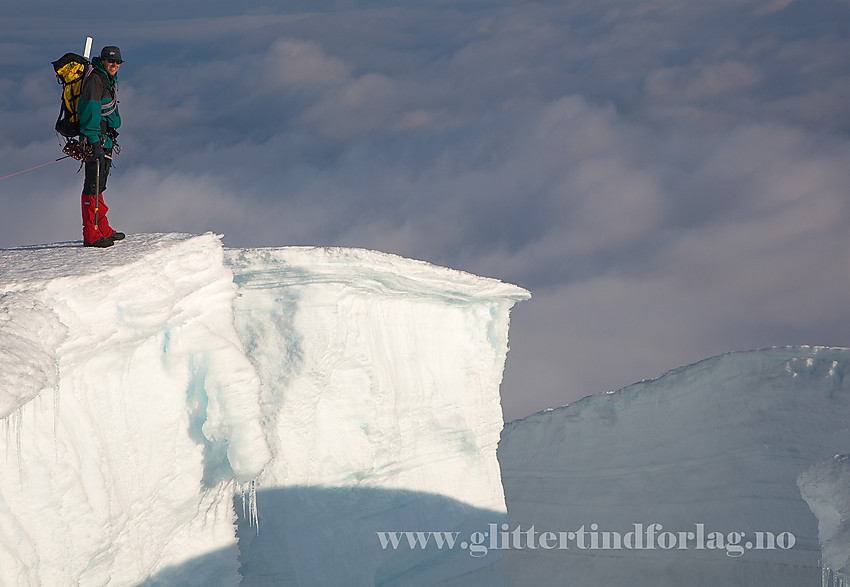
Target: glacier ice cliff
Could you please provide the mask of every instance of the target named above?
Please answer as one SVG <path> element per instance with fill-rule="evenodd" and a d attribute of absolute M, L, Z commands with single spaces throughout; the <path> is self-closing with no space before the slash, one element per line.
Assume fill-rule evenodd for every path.
<path fill-rule="evenodd" d="M 237 330 L 262 381 L 260 400 L 273 457 L 257 480 L 261 533 L 239 526 L 243 584 L 308 585 L 446 585 L 455 578 L 458 585 L 502 585 L 497 553 L 475 560 L 465 550 L 420 552 L 402 549 L 389 552 L 377 549 L 377 531 L 441 530 L 466 535 L 506 516 L 496 449 L 503 422 L 498 391 L 507 349 L 508 311 L 515 302 L 526 298 L 528 293 L 514 286 L 398 257 L 353 249 L 288 248 L 228 251 L 227 262 L 240 289 L 234 308 Z M 334 560 L 356 561 L 355 565 L 330 563 Z"/>
<path fill-rule="evenodd" d="M 592 396 L 565 407 L 540 413 L 506 425 L 498 448 L 510 528 L 564 534 L 564 540 L 546 542 L 543 547 L 506 550 L 501 565 L 509 584 L 549 585 L 568 577 L 571 585 L 614 585 L 651 586 L 710 585 L 741 586 L 763 585 L 797 587 L 821 585 L 819 523 L 825 563 L 844 568 L 848 551 L 846 532 L 848 495 L 846 463 L 831 460 L 850 446 L 850 352 L 847 348 L 789 347 L 726 354 L 669 372 L 658 379 L 635 384 L 620 391 Z"/>
<path fill-rule="evenodd" d="M 4 585 L 264 584 L 297 585 L 505 584 L 498 567 L 499 554 L 477 558 L 461 549 L 381 549 L 376 532 L 430 530 L 467 532 L 506 518 L 496 447 L 503 424 L 498 389 L 506 355 L 509 309 L 529 294 L 516 286 L 382 253 L 345 249 L 301 248 L 226 250 L 217 235 L 133 235 L 112 249 L 93 251 L 68 242 L 0 251 L 0 582 Z"/>

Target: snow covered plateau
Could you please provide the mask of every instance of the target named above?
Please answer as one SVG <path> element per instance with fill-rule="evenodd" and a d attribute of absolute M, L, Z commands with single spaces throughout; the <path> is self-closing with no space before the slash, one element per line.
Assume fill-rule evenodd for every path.
<path fill-rule="evenodd" d="M 702 587 L 843 585 L 850 570 L 850 457 L 850 358 L 849 349 L 793 347 L 725 354 L 612 393 L 605 393 L 504 425 L 499 397 L 511 307 L 530 295 L 517 286 L 395 256 L 365 250 L 316 248 L 226 249 L 217 235 L 133 235 L 109 250 L 90 250 L 69 242 L 0 251 L 0 586 L 198 585 L 543 587 L 556 586 Z"/>
<path fill-rule="evenodd" d="M 349 249 L 298 248 L 227 250 L 216 235 L 133 235 L 109 250 L 83 249 L 78 242 L 0 250 L 0 586 L 126 585 L 504 585 L 497 552 L 475 557 L 463 548 L 404 548 L 379 540 L 394 532 L 435 530 L 465 534 L 505 520 L 506 512 L 496 448 L 503 425 L 499 389 L 506 355 L 509 309 L 530 294 L 516 286 L 382 253 Z"/>

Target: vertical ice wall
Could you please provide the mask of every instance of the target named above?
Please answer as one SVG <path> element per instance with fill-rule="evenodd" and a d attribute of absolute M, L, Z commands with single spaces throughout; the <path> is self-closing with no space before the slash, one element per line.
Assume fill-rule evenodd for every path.
<path fill-rule="evenodd" d="M 1 251 L 0 316 L 0 405 L 10 416 L 0 422 L 0 585 L 133 584 L 166 568 L 216 552 L 230 552 L 197 569 L 196 581 L 238 582 L 232 494 L 235 482 L 254 478 L 271 457 L 259 422 L 258 379 L 233 329 L 232 302 L 236 289 L 230 272 L 222 265 L 222 246 L 216 235 L 134 237 L 109 252 L 86 250 L 74 243 Z"/>
<path fill-rule="evenodd" d="M 450 551 L 382 550 L 377 531 L 458 531 L 458 544 L 472 532 L 504 520 L 505 508 L 496 448 L 503 423 L 498 391 L 507 352 L 508 309 L 529 294 L 516 286 L 386 254 L 351 249 L 287 248 L 228 252 L 228 261 L 240 289 L 236 304 L 237 329 L 262 380 L 261 404 L 274 458 L 259 478 L 260 534 L 240 529 L 244 584 L 309 585 L 431 585 L 454 579 L 464 585 L 498 585 L 502 580 L 496 565 L 499 553 L 477 559 L 462 548 Z"/>

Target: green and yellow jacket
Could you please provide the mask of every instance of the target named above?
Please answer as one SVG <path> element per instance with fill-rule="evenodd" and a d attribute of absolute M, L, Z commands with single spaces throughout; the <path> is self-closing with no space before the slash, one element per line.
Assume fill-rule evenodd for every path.
<path fill-rule="evenodd" d="M 81 137 L 86 138 L 90 144 L 100 142 L 105 150 L 113 147 L 113 139 L 107 134 L 108 129 L 119 129 L 121 122 L 116 94 L 117 76 L 109 75 L 105 70 L 99 57 L 94 57 L 92 61 L 93 69 L 84 82 L 78 104 L 78 110 Z"/>

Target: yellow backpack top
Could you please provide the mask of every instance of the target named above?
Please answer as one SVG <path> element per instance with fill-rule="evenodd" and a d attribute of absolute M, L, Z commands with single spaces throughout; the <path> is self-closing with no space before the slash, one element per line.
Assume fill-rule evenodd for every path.
<path fill-rule="evenodd" d="M 56 61 L 52 62 L 57 78 L 58 83 L 63 87 L 62 97 L 60 107 L 60 113 L 55 126 L 57 132 L 67 138 L 73 138 L 79 135 L 80 128 L 77 110 L 78 101 L 85 78 L 91 73 L 91 67 L 89 61 L 82 56 L 72 53 L 68 53 Z"/>

